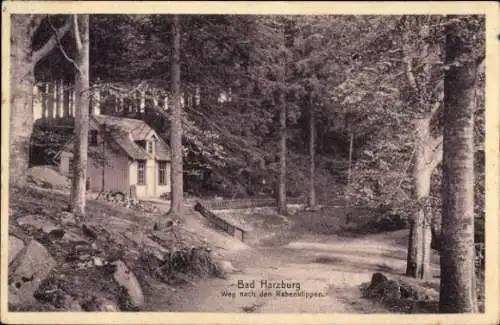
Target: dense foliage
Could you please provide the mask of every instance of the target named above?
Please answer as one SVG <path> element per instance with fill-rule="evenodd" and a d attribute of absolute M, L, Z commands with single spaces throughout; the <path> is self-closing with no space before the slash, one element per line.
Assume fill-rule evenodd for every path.
<path fill-rule="evenodd" d="M 411 215 L 411 165 L 414 154 L 412 124 L 414 119 L 430 109 L 432 103 L 439 100 L 440 81 L 444 67 L 442 47 L 444 31 L 448 26 L 440 16 L 302 16 L 189 15 L 181 16 L 182 30 L 181 71 L 185 113 L 184 120 L 185 169 L 188 190 L 201 194 L 203 190 L 241 196 L 274 192 L 278 165 L 277 152 L 279 92 L 286 90 L 290 159 L 289 194 L 302 195 L 306 190 L 307 176 L 305 172 L 308 137 L 307 120 L 311 109 L 315 109 L 319 172 L 328 171 L 337 175 L 336 181 L 345 182 L 349 132 L 353 131 L 354 143 L 352 181 L 348 189 L 350 200 L 359 205 L 381 206 L 406 215 Z M 160 134 L 167 136 L 169 125 L 168 113 L 163 110 L 168 97 L 171 48 L 170 15 L 96 15 L 91 17 L 91 80 L 101 91 L 135 100 L 138 89 L 148 91 L 148 96 L 157 96 L 158 100 L 147 100 L 149 121 Z M 480 144 L 484 134 L 482 88 L 481 83 L 477 119 L 477 139 Z M 436 186 L 440 176 L 436 170 L 433 185 L 433 206 L 437 209 L 439 196 Z M 432 122 L 432 133 L 438 135 L 441 127 L 439 111 Z M 459 22 L 480 28 L 479 19 L 467 17 Z M 405 76 L 408 61 L 412 66 L 415 85 Z M 328 193 L 327 184 L 318 184 L 320 191 Z M 476 177 L 480 189 L 482 177 Z"/>

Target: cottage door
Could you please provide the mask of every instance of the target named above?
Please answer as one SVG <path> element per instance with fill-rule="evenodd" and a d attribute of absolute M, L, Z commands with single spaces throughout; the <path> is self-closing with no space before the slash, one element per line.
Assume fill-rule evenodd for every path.
<path fill-rule="evenodd" d="M 156 162 L 154 161 L 149 161 L 147 165 L 147 195 L 151 197 L 155 197 L 156 195 L 156 185 L 157 181 L 156 172 L 156 167 L 155 169 Z"/>

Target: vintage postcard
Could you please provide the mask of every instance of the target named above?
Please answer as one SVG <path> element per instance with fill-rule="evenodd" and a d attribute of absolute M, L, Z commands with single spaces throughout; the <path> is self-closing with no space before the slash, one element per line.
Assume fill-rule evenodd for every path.
<path fill-rule="evenodd" d="M 499 91 L 499 5 L 494 2 L 274 2 L 24 1 L 2 2 L 2 118 L 1 321 L 10 324 L 257 324 L 497 324 L 499 320 Z"/>

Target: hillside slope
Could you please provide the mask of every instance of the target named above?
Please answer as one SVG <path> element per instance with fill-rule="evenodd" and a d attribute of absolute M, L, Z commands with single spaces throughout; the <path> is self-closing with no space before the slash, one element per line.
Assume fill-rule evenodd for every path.
<path fill-rule="evenodd" d="M 87 215 L 80 219 L 65 211 L 70 196 L 64 191 L 29 186 L 25 188 L 13 188 L 10 192 L 9 223 L 10 245 L 20 243 L 21 247 L 39 247 L 54 259 L 54 264 L 45 265 L 25 249 L 15 256 L 10 256 L 13 260 L 9 272 L 9 281 L 22 269 L 15 265 L 35 264 L 21 272 L 47 267 L 40 275 L 40 284 L 35 287 L 34 297 L 21 283 L 12 289 L 20 299 L 9 299 L 11 309 L 24 311 L 71 310 L 95 311 L 104 309 L 123 310 L 148 310 L 157 297 L 157 288 L 164 288 L 163 296 L 167 297 L 175 293 L 177 289 L 208 277 L 223 276 L 225 271 L 218 266 L 225 253 L 248 248 L 244 244 L 226 234 L 221 233 L 204 223 L 204 219 L 187 206 L 184 220 L 173 223 L 172 227 L 154 231 L 153 227 L 160 214 L 125 208 L 101 201 L 87 200 Z M 130 304 L 116 279 L 117 265 L 128 268 L 137 280 L 132 285 L 140 303 Z"/>

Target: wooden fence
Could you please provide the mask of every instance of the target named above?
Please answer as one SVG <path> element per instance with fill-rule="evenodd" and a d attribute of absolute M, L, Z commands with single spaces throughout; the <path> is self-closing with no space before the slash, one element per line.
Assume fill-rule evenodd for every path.
<path fill-rule="evenodd" d="M 213 225 L 220 229 L 221 229 L 230 235 L 242 241 L 245 241 L 245 234 L 247 230 L 233 222 L 221 216 L 216 215 L 210 211 L 199 202 L 197 202 L 194 207 L 194 210 L 197 211 L 210 221 Z"/>
<path fill-rule="evenodd" d="M 263 207 L 276 207 L 276 200 L 273 198 L 260 198 L 258 199 L 224 199 L 196 200 L 201 204 L 208 209 L 213 210 L 238 209 L 245 209 Z M 292 199 L 288 198 L 287 201 L 288 204 L 303 204 L 306 200 L 300 198 L 296 199 Z"/>

